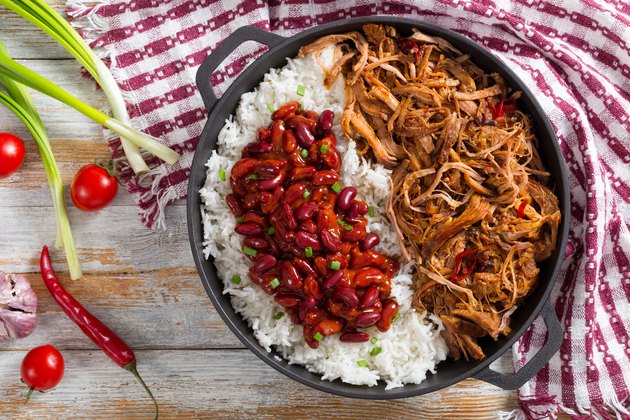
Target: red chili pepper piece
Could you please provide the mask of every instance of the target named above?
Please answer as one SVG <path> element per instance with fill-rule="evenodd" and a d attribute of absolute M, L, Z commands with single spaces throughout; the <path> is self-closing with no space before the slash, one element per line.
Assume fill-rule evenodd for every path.
<path fill-rule="evenodd" d="M 465 250 L 457 255 L 454 268 L 451 277 L 451 281 L 460 281 L 465 279 L 471 275 L 476 265 L 476 261 L 477 261 L 475 253 L 471 250 Z M 471 262 L 466 266 L 462 267 L 463 260 L 467 258 L 471 258 Z"/>
<path fill-rule="evenodd" d="M 71 295 L 65 290 L 54 273 L 47 246 L 43 246 L 40 260 L 40 269 L 44 283 L 55 300 L 71 320 L 112 360 L 122 368 L 129 371 L 135 376 L 151 398 L 155 408 L 155 418 L 158 419 L 159 411 L 157 402 L 150 390 L 138 373 L 136 366 L 136 358 L 132 349 L 119 337 L 97 318 L 87 310 Z"/>
<path fill-rule="evenodd" d="M 415 40 L 409 39 L 402 39 L 397 41 L 397 43 L 399 47 L 404 53 L 408 54 L 412 52 L 414 53 L 416 60 L 419 58 L 420 50 Z"/>
<path fill-rule="evenodd" d="M 518 109 L 516 102 L 512 99 L 503 99 L 495 106 L 493 102 L 489 98 L 487 101 L 488 106 L 492 112 L 493 116 L 495 120 L 508 114 Z"/>
<path fill-rule="evenodd" d="M 525 215 L 525 211 L 527 204 L 524 200 L 519 206 L 517 213 L 517 217 L 522 218 L 524 218 Z"/>

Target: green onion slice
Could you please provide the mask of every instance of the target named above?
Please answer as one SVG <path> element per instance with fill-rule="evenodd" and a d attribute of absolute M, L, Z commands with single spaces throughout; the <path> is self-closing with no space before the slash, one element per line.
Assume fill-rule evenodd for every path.
<path fill-rule="evenodd" d="M 331 269 L 334 270 L 339 270 L 341 266 L 341 263 L 338 261 L 331 261 L 330 266 Z"/>
<path fill-rule="evenodd" d="M 353 230 L 353 226 L 349 225 L 345 224 L 347 225 L 344 225 L 344 229 L 347 231 L 351 231 Z"/>
<path fill-rule="evenodd" d="M 306 247 L 304 250 L 307 257 L 309 257 L 309 258 L 313 256 L 313 251 L 312 247 Z"/>
<path fill-rule="evenodd" d="M 241 280 L 241 277 L 238 275 L 233 275 L 231 279 L 231 281 L 232 283 L 237 285 L 240 284 Z"/>
<path fill-rule="evenodd" d="M 370 341 L 371 344 L 375 344 L 378 340 L 378 338 L 376 337 L 372 337 Z"/>
<path fill-rule="evenodd" d="M 267 106 L 268 110 L 272 113 L 276 111 L 275 110 L 272 105 L 273 104 L 268 103 Z"/>
<path fill-rule="evenodd" d="M 368 214 L 370 217 L 374 217 L 375 215 L 375 210 L 373 206 L 369 206 L 368 209 Z"/>
<path fill-rule="evenodd" d="M 399 313 L 396 313 L 396 314 L 393 319 L 392 322 L 394 322 L 400 318 L 401 317 Z"/>
<path fill-rule="evenodd" d="M 241 216 L 237 217 L 236 218 L 237 223 L 242 223 L 244 222 L 244 218 Z"/>
<path fill-rule="evenodd" d="M 218 174 L 219 172 L 219 177 L 222 181 L 226 181 L 226 173 L 224 169 L 222 168 L 220 168 Z"/>
<path fill-rule="evenodd" d="M 274 319 L 277 320 L 281 319 L 284 315 L 284 312 L 280 311 L 278 312 L 274 315 Z"/>
<path fill-rule="evenodd" d="M 296 91 L 297 95 L 302 96 L 304 96 L 306 88 L 303 85 L 299 84 Z"/>
<path fill-rule="evenodd" d="M 356 362 L 357 365 L 361 367 L 366 367 L 368 366 L 368 362 L 365 360 L 360 360 Z"/>
<path fill-rule="evenodd" d="M 254 249 L 250 247 L 244 247 L 243 252 L 244 250 L 244 253 L 251 256 L 256 257 L 258 254 L 257 250 Z"/>
<path fill-rule="evenodd" d="M 311 195 L 310 191 L 306 190 L 303 194 L 303 196 L 302 194 L 303 199 L 309 199 L 307 198 Z"/>
<path fill-rule="evenodd" d="M 275 228 L 274 226 L 270 226 L 267 230 L 267 234 L 272 235 L 275 233 Z"/>
<path fill-rule="evenodd" d="M 309 153 L 307 149 L 303 149 L 300 153 L 300 154 L 303 158 L 307 158 L 309 155 Z"/>
<path fill-rule="evenodd" d="M 325 154 L 326 154 L 329 149 L 329 146 L 325 144 L 324 144 L 322 145 L 321 145 L 320 149 L 320 153 Z"/>
<path fill-rule="evenodd" d="M 344 221 L 339 219 L 338 221 L 337 219 L 337 224 L 341 226 L 345 226 L 347 223 Z"/>
<path fill-rule="evenodd" d="M 313 339 L 314 339 L 319 342 L 320 341 L 323 339 L 323 335 L 321 333 L 317 332 L 313 335 Z"/>
<path fill-rule="evenodd" d="M 275 289 L 276 288 L 280 285 L 280 282 L 278 278 L 275 278 L 271 280 L 269 284 L 271 287 Z"/>
<path fill-rule="evenodd" d="M 369 355 L 373 357 L 381 353 L 382 352 L 382 348 L 380 347 L 375 347 L 370 351 Z"/>
<path fill-rule="evenodd" d="M 331 186 L 332 190 L 336 193 L 338 193 L 340 192 L 342 188 L 340 184 L 337 182 L 336 182 Z"/>

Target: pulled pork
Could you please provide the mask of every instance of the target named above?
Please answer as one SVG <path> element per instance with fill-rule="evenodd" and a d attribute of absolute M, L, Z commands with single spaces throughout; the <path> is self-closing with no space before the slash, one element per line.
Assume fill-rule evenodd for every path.
<path fill-rule="evenodd" d="M 437 313 L 446 328 L 443 333 L 452 357 L 481 360 L 486 356 L 476 339 L 486 336 L 495 339 L 510 332 L 509 318 L 521 301 L 535 287 L 539 270 L 536 263 L 549 257 L 555 248 L 560 215 L 557 198 L 545 185 L 549 175 L 542 165 L 529 117 L 517 108 L 520 92 L 511 92 L 499 74 L 487 74 L 445 40 L 416 31 L 408 37 L 401 37 L 393 27 L 368 23 L 361 32 L 325 36 L 302 48 L 299 54 L 316 53 L 334 44 L 335 58 L 332 68 L 324 68 L 328 88 L 341 73 L 346 79 L 346 104 L 341 126 L 347 137 L 356 141 L 362 154 L 392 169 L 392 188 L 388 211 L 405 257 L 416 260 L 414 308 Z"/>

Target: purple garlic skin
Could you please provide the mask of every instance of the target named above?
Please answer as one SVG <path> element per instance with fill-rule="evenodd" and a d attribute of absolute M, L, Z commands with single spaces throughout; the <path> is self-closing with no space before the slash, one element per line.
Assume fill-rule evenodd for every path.
<path fill-rule="evenodd" d="M 36 315 L 37 305 L 37 296 L 31 287 L 29 282 L 24 276 L 8 274 L 0 271 L 0 341 L 18 338 L 24 338 L 30 335 L 35 329 L 37 325 L 37 319 Z"/>

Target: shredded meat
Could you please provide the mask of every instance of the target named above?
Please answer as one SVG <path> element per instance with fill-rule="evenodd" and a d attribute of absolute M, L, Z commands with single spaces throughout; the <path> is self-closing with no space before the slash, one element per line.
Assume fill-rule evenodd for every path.
<path fill-rule="evenodd" d="M 556 246 L 557 232 L 561 217 L 556 196 L 545 184 L 549 176 L 540 159 L 530 117 L 518 109 L 517 102 L 521 92 L 512 92 L 499 74 L 484 72 L 444 39 L 427 35 L 416 30 L 408 37 L 403 37 L 392 27 L 369 23 L 359 31 L 326 36 L 302 48 L 299 53 L 318 52 L 330 45 L 335 45 L 335 63 L 330 69 L 324 68 L 327 87 L 342 73 L 346 82 L 346 104 L 341 123 L 345 135 L 356 142 L 360 153 L 392 169 L 392 187 L 387 212 L 399 240 L 404 258 L 415 261 L 413 306 L 418 310 L 428 310 L 438 315 L 444 326 L 443 334 L 451 357 L 480 360 L 486 356 L 476 339 L 487 336 L 496 339 L 510 332 L 510 316 L 536 285 L 539 271 L 537 263 L 549 257 Z"/>

